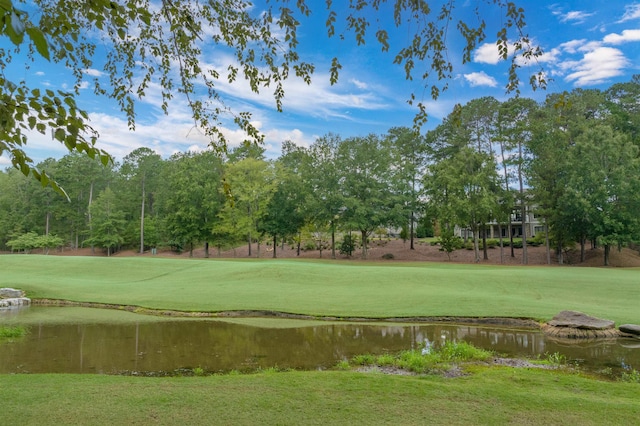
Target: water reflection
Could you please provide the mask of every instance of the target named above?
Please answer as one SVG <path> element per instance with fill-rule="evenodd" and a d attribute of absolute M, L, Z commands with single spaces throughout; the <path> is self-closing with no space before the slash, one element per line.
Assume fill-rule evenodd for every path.
<path fill-rule="evenodd" d="M 0 373 L 116 373 L 128 371 L 145 372 L 173 371 L 177 369 L 198 367 L 211 372 L 237 370 L 245 371 L 273 367 L 300 369 L 326 368 L 357 354 L 394 352 L 417 347 L 427 339 L 436 347 L 446 341 L 467 341 L 477 346 L 510 356 L 523 356 L 532 357 L 557 352 L 580 362 L 588 369 L 619 368 L 624 365 L 640 371 L 640 341 L 624 339 L 567 344 L 561 341 L 551 340 L 538 331 L 450 325 L 395 325 L 362 323 L 356 324 L 332 323 L 309 326 L 303 321 L 295 328 L 266 328 L 209 320 L 185 320 L 166 322 L 112 323 L 70 325 L 45 323 L 31 326 L 31 333 L 24 338 L 0 344 Z"/>

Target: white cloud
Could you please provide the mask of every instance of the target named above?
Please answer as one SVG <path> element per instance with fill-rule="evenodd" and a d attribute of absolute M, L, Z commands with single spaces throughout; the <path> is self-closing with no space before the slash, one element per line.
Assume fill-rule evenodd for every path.
<path fill-rule="evenodd" d="M 366 89 L 369 87 L 367 83 L 360 81 L 356 79 L 351 79 L 350 82 L 360 89 Z"/>
<path fill-rule="evenodd" d="M 93 77 L 99 77 L 103 75 L 103 72 L 99 70 L 89 68 L 82 71 L 86 74 Z"/>
<path fill-rule="evenodd" d="M 300 78 L 288 78 L 283 84 L 285 95 L 282 101 L 285 112 L 303 114 L 315 117 L 334 117 L 347 118 L 345 110 L 355 109 L 362 110 L 381 110 L 389 107 L 389 102 L 380 95 L 381 91 L 364 82 L 348 76 L 343 73 L 338 84 L 330 85 L 329 73 L 317 73 L 313 75 L 311 84 L 307 84 Z M 240 76 L 231 84 L 227 79 L 227 68 L 229 64 L 236 64 L 234 57 L 217 54 L 214 62 L 206 64 L 201 61 L 201 66 L 206 70 L 218 70 L 220 76 L 215 85 L 217 91 L 224 96 L 226 102 L 230 105 L 238 102 L 275 110 L 275 104 L 272 87 L 262 88 L 259 94 L 252 91 L 247 81 Z M 356 93 L 350 91 L 349 85 L 342 85 L 341 81 L 348 81 L 361 90 Z"/>
<path fill-rule="evenodd" d="M 82 81 L 79 86 L 78 88 L 81 89 L 87 89 L 89 86 L 89 82 L 85 81 Z"/>
<path fill-rule="evenodd" d="M 640 29 L 635 29 L 631 30 L 623 30 L 621 34 L 612 33 L 607 35 L 603 38 L 603 42 L 609 44 L 616 44 L 614 45 L 621 44 L 627 42 L 640 41 Z"/>
<path fill-rule="evenodd" d="M 498 83 L 494 78 L 488 75 L 484 72 L 472 72 L 474 73 L 464 74 L 464 77 L 469 83 L 472 87 L 483 86 L 493 87 L 497 87 Z"/>
<path fill-rule="evenodd" d="M 553 13 L 561 18 L 558 19 L 563 23 L 568 22 L 573 22 L 577 24 L 584 22 L 587 18 L 593 15 L 593 13 L 588 13 L 581 11 L 572 11 L 565 13 Z"/>
<path fill-rule="evenodd" d="M 636 19 L 640 19 L 640 3 L 634 3 L 636 4 L 626 5 L 625 8 L 625 12 L 621 19 L 617 22 L 620 23 Z"/>
<path fill-rule="evenodd" d="M 473 60 L 474 62 L 490 64 L 494 65 L 498 63 L 502 58 L 499 53 L 498 46 L 494 43 L 484 43 L 474 51 L 473 56 Z M 507 46 L 509 54 L 513 53 L 514 48 L 513 44 L 509 44 Z"/>
<path fill-rule="evenodd" d="M 36 74 L 34 75 L 41 77 L 45 75 L 46 74 L 42 71 L 38 71 L 34 73 Z"/>
<path fill-rule="evenodd" d="M 617 49 L 608 47 L 600 47 L 585 54 L 581 61 L 566 62 L 564 65 L 565 69 L 573 69 L 574 71 L 565 77 L 565 80 L 571 82 L 576 86 L 585 86 L 599 84 L 605 82 L 609 79 L 623 74 L 623 69 L 630 63 L 621 51 Z"/>
<path fill-rule="evenodd" d="M 585 45 L 586 41 L 586 39 L 581 39 L 577 40 L 571 40 L 571 41 L 560 44 L 559 48 L 564 51 L 572 54 L 577 52 L 581 47 Z"/>

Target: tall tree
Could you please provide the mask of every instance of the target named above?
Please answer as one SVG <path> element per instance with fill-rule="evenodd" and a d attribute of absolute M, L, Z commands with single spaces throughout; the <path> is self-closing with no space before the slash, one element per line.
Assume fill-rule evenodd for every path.
<path fill-rule="evenodd" d="M 393 224 L 397 225 L 403 220 L 402 207 L 398 201 L 390 192 L 390 153 L 380 137 L 372 134 L 365 137 L 355 137 L 344 140 L 338 148 L 338 155 L 337 162 L 341 170 L 341 181 L 344 198 L 344 215 L 345 225 L 360 232 L 362 247 L 362 257 L 367 259 L 368 244 L 367 239 L 376 228 Z"/>
<path fill-rule="evenodd" d="M 335 236 L 337 227 L 343 215 L 345 208 L 341 182 L 341 166 L 338 161 L 338 150 L 342 140 L 339 135 L 330 133 L 317 139 L 308 149 L 308 155 L 303 165 L 304 182 L 306 187 L 305 214 L 308 220 L 322 230 L 328 225 L 331 233 L 331 257 L 336 259 L 336 247 Z"/>
<path fill-rule="evenodd" d="M 107 252 L 108 257 L 123 244 L 124 240 L 123 234 L 125 227 L 124 213 L 117 208 L 118 205 L 115 193 L 109 188 L 106 189 L 100 193 L 90 208 L 95 221 L 92 229 L 90 238 L 85 243 L 104 248 Z"/>
<path fill-rule="evenodd" d="M 234 163 L 227 163 L 225 167 L 225 178 L 231 191 L 227 199 L 227 207 L 222 211 L 222 215 L 232 215 L 233 219 L 228 217 L 223 219 L 226 223 L 231 223 L 240 228 L 247 240 L 249 256 L 252 256 L 252 242 L 255 237 L 258 242 L 258 251 L 257 256 L 259 257 L 260 242 L 258 227 L 260 219 L 264 216 L 266 208 L 275 190 L 274 167 L 266 161 L 249 157 Z"/>
<path fill-rule="evenodd" d="M 136 188 L 138 204 L 140 206 L 139 213 L 139 252 L 143 254 L 145 246 L 145 214 L 154 214 L 154 204 L 160 181 L 158 179 L 161 174 L 162 158 L 149 148 L 143 147 L 135 150 L 124 157 L 122 166 L 120 168 L 120 175 L 132 188 Z"/>
<path fill-rule="evenodd" d="M 205 242 L 205 256 L 208 256 L 208 242 L 212 237 L 212 232 L 215 222 L 224 202 L 224 197 L 221 189 L 223 169 L 221 160 L 217 154 L 211 151 L 206 151 L 199 153 L 192 153 L 174 154 L 166 164 L 160 204 L 165 226 L 171 245 L 178 247 L 188 247 L 192 257 L 195 244 Z"/>
<path fill-rule="evenodd" d="M 535 114 L 538 107 L 535 101 L 525 98 L 514 98 L 503 103 L 500 109 L 501 127 L 501 140 L 507 149 L 513 150 L 509 164 L 515 166 L 515 175 L 517 180 L 518 204 L 520 212 L 522 231 L 522 264 L 528 264 L 528 254 L 527 245 L 529 212 L 531 201 L 527 196 L 526 170 L 528 162 L 527 149 L 532 137 L 532 123 L 531 119 Z M 509 192 L 508 181 L 508 174 L 505 169 L 505 190 Z"/>
<path fill-rule="evenodd" d="M 392 193 L 397 195 L 402 206 L 408 225 L 410 244 L 410 250 L 415 249 L 414 244 L 416 217 L 416 213 L 421 210 L 421 199 L 422 190 L 421 181 L 429 156 L 428 146 L 424 137 L 412 129 L 404 128 L 391 128 L 384 142 L 389 145 L 391 155 L 392 183 Z"/>
<path fill-rule="evenodd" d="M 640 160 L 638 156 L 638 147 L 633 144 L 627 135 L 616 132 L 606 125 L 600 125 L 588 129 L 576 139 L 576 143 L 571 156 L 571 167 L 567 184 L 567 189 L 562 201 L 567 214 L 583 218 L 588 227 L 584 230 L 589 237 L 596 239 L 604 246 L 604 265 L 608 266 L 610 262 L 610 250 L 612 246 L 621 246 L 640 237 L 640 220 L 637 213 L 640 206 L 640 183 L 636 180 L 628 177 L 640 175 Z"/>

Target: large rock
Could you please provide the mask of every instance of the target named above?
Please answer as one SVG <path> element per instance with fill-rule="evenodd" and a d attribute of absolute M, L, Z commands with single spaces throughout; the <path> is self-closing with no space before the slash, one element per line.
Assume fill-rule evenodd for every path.
<path fill-rule="evenodd" d="M 25 296 L 25 295 L 24 291 L 11 288 L 0 288 L 0 299 L 3 298 L 20 298 Z"/>
<path fill-rule="evenodd" d="M 619 326 L 619 330 L 624 333 L 631 334 L 636 336 L 640 336 L 640 325 L 630 324 L 624 324 Z"/>
<path fill-rule="evenodd" d="M 554 327 L 562 327 L 586 330 L 607 330 L 615 327 L 614 321 L 593 317 L 577 311 L 563 311 L 558 314 L 547 324 Z"/>
<path fill-rule="evenodd" d="M 28 298 L 24 297 L 21 297 L 17 298 L 8 298 L 0 299 L 0 308 L 7 308 L 23 306 L 29 306 L 31 302 L 32 301 Z"/>

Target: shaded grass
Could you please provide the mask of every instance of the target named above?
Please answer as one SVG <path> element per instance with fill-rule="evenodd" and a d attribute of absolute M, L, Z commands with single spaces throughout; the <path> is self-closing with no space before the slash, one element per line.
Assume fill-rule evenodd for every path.
<path fill-rule="evenodd" d="M 25 289 L 30 297 L 135 305 L 142 307 L 191 311 L 266 310 L 315 315 L 376 317 L 445 316 L 473 316 L 526 317 L 547 320 L 561 310 L 571 309 L 623 323 L 639 323 L 640 315 L 636 302 L 640 296 L 640 269 L 630 269 L 490 266 L 437 263 L 415 263 L 407 264 L 371 263 L 351 264 L 332 262 L 285 260 L 222 260 L 138 258 L 59 257 L 32 255 L 2 255 L 0 259 L 0 285 Z"/>
<path fill-rule="evenodd" d="M 231 424 L 330 424 L 334 425 L 407 424 L 575 424 L 588 425 L 611 424 L 634 424 L 640 414 L 637 384 L 604 382 L 568 374 L 538 370 L 476 367 L 475 374 L 455 379 L 434 376 L 420 377 L 367 374 L 342 371 L 326 372 L 295 372 L 179 378 L 138 378 L 114 376 L 70 375 L 22 375 L 0 376 L 0 397 L 3 401 L 3 417 L 19 419 L 20 424 Z"/>

